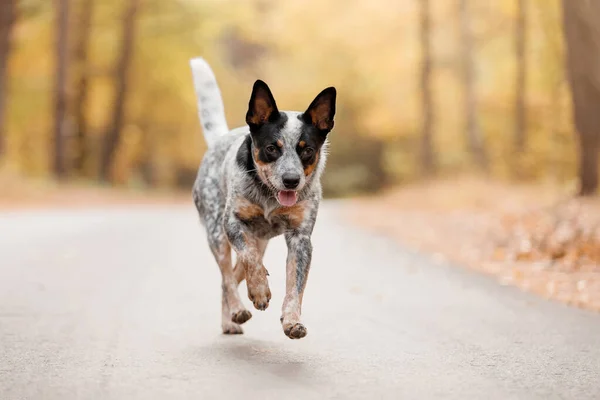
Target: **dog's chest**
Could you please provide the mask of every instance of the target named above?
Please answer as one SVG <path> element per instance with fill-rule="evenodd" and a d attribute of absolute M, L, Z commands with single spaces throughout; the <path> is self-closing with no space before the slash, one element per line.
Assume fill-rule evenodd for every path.
<path fill-rule="evenodd" d="M 236 217 L 243 222 L 247 229 L 257 237 L 263 239 L 268 239 L 282 234 L 285 232 L 298 228 L 302 223 L 304 219 L 305 209 L 305 204 L 299 203 L 291 207 L 281 207 L 266 213 L 264 209 L 257 205 L 245 202 L 236 207 Z"/>

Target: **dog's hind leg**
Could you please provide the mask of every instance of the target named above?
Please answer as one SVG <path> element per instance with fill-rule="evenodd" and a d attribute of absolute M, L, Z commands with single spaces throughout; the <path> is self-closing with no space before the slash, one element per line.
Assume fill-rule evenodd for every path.
<path fill-rule="evenodd" d="M 231 247 L 223 235 L 223 239 L 217 243 L 211 243 L 211 248 L 222 274 L 222 325 L 223 333 L 228 334 L 241 334 L 243 331 L 240 325 L 244 323 L 251 318 L 251 314 L 243 305 L 239 297 L 238 290 L 238 281 L 235 276 L 233 271 L 231 259 Z"/>
<path fill-rule="evenodd" d="M 193 191 L 193 198 L 206 231 L 209 246 L 221 271 L 222 279 L 222 329 L 225 334 L 239 334 L 243 333 L 241 325 L 253 316 L 243 305 L 240 299 L 237 287 L 239 282 L 234 275 L 231 256 L 232 250 L 225 233 L 222 223 L 222 214 L 223 202 L 220 197 L 218 189 L 210 185 L 202 185 L 197 181 Z"/>

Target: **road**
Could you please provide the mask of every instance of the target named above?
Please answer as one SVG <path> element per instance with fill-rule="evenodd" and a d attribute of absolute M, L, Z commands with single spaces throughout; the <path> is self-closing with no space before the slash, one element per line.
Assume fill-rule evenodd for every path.
<path fill-rule="evenodd" d="M 305 295 L 303 318 L 309 336 L 294 342 L 283 335 L 279 320 L 284 291 L 285 245 L 282 239 L 273 240 L 265 257 L 273 296 L 270 307 L 264 313 L 252 309 L 242 284 L 243 301 L 254 312 L 242 336 L 225 336 L 220 333 L 220 275 L 207 246 L 192 206 L 152 206 L 109 209 L 4 212 L 0 214 L 0 399 L 280 399 L 600 399 L 600 316 L 537 298 L 462 269 L 433 262 L 429 257 L 411 252 L 390 241 L 342 223 L 339 215 L 344 203 L 324 203 L 315 231 L 313 264 Z"/>

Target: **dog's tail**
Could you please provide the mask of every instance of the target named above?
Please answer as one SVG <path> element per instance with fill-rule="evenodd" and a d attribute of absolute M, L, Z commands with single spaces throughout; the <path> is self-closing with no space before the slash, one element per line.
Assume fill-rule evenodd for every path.
<path fill-rule="evenodd" d="M 216 79 L 212 70 L 206 61 L 202 57 L 198 57 L 191 60 L 190 62 L 197 101 L 199 117 L 203 128 L 204 136 L 208 146 L 209 146 L 220 136 L 225 134 L 229 131 L 225 117 L 223 102 L 219 88 Z"/>

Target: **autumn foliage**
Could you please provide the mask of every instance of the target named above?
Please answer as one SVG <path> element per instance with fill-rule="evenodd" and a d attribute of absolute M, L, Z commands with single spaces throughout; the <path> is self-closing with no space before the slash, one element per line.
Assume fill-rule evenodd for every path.
<path fill-rule="evenodd" d="M 337 86 L 340 101 L 328 170 L 323 181 L 328 195 L 339 195 L 378 190 L 385 186 L 416 180 L 424 174 L 445 176 L 468 172 L 504 179 L 569 183 L 579 175 L 578 137 L 573 122 L 567 65 L 579 65 L 586 60 L 573 59 L 567 64 L 566 57 L 580 49 L 566 53 L 562 4 L 559 0 L 447 1 L 340 1 L 210 0 L 206 1 L 114 0 L 5 0 L 0 26 L 0 87 L 0 138 L 3 167 L 25 176 L 46 178 L 59 175 L 68 180 L 102 181 L 134 187 L 189 187 L 205 147 L 198 120 L 188 61 L 199 54 L 211 62 L 221 86 L 230 127 L 243 125 L 251 85 L 257 78 L 268 82 L 283 109 L 304 109 L 321 87 Z M 572 18 L 585 34 L 593 31 L 576 22 L 583 15 L 592 23 L 595 14 L 575 10 Z"/>

